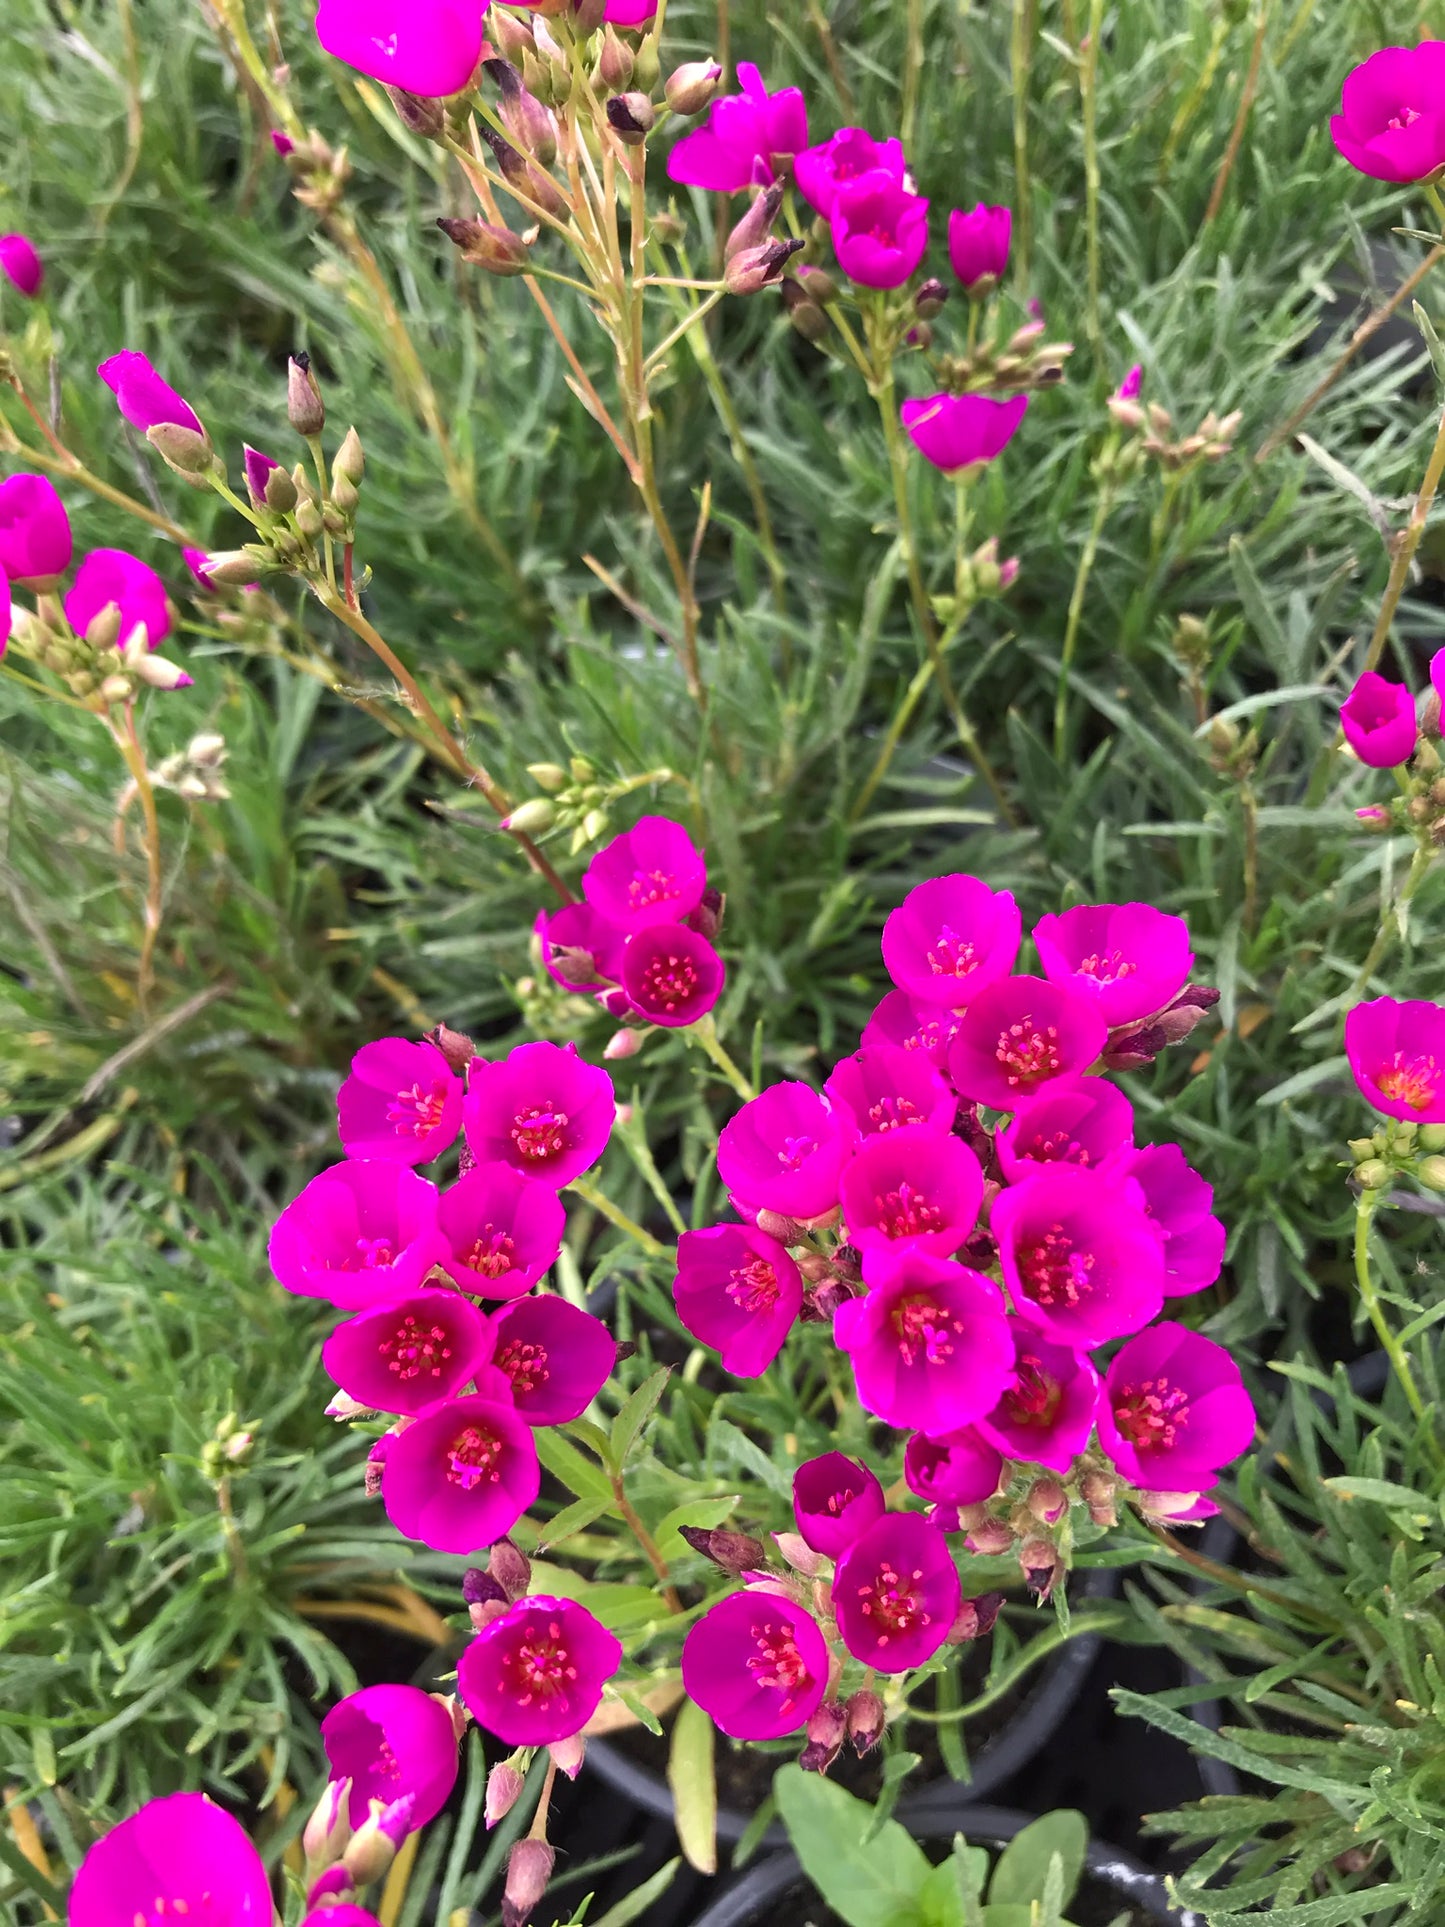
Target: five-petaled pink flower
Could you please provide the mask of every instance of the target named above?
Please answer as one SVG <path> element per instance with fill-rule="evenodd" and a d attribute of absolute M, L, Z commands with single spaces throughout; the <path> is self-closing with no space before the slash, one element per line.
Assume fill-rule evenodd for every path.
<path fill-rule="evenodd" d="M 904 152 L 900 141 L 895 138 L 879 141 L 861 128 L 844 128 L 823 143 L 797 154 L 794 164 L 794 179 L 799 192 L 814 210 L 825 219 L 831 216 L 838 192 L 862 176 L 877 173 L 902 181 L 906 170 Z"/>
<path fill-rule="evenodd" d="M 726 1224 L 684 1232 L 678 1240 L 674 1298 L 679 1318 L 694 1338 L 718 1351 L 725 1369 L 738 1377 L 758 1377 L 772 1364 L 803 1308 L 802 1275 L 786 1248 L 751 1225 Z"/>
<path fill-rule="evenodd" d="M 134 1927 L 135 1921 L 190 1920 L 206 1927 L 272 1927 L 273 1907 L 269 1881 L 261 1857 L 238 1822 L 200 1793 L 180 1793 L 149 1801 L 97 1841 L 85 1855 L 68 1895 L 70 1927 Z"/>
<path fill-rule="evenodd" d="M 748 1587 L 719 1601 L 696 1622 L 684 1641 L 681 1663 L 684 1691 L 732 1738 L 757 1741 L 780 1738 L 801 1729 L 823 1699 L 828 1686 L 830 1663 L 827 1641 L 813 1615 L 793 1600 L 764 1587 Z"/>
<path fill-rule="evenodd" d="M 362 1689 L 338 1702 L 322 1721 L 321 1732 L 333 1782 L 350 1781 L 349 1817 L 354 1828 L 366 1820 L 374 1804 L 386 1810 L 406 1800 L 407 1832 L 428 1824 L 444 1806 L 458 1775 L 458 1745 L 451 1714 L 439 1700 L 409 1685 L 385 1683 Z"/>
<path fill-rule="evenodd" d="M 482 1727 L 508 1746 L 545 1747 L 580 1733 L 600 1705 L 603 1689 L 622 1663 L 622 1645 L 586 1607 L 575 1601 L 538 1594 L 515 1601 L 508 1610 L 487 1624 L 461 1655 L 457 1675 L 458 1694 Z"/>
<path fill-rule="evenodd" d="M 923 1124 L 865 1137 L 842 1173 L 840 1200 L 850 1242 L 865 1254 L 907 1248 L 945 1258 L 958 1249 L 976 1224 L 983 1199 L 983 1174 L 977 1157 L 961 1139 Z"/>
<path fill-rule="evenodd" d="M 123 550 L 97 549 L 85 556 L 63 601 L 66 616 L 77 635 L 84 636 L 95 619 L 114 606 L 120 621 L 115 645 L 123 647 L 137 629 L 143 630 L 148 648 L 155 649 L 171 631 L 172 614 L 163 581 L 148 565 Z"/>
<path fill-rule="evenodd" d="M 1345 1019 L 1344 1038 L 1346 1053 L 1357 1084 L 1368 1101 L 1386 1115 L 1417 1123 L 1445 1123 L 1445 1008 L 1425 1000 L 1398 1001 L 1385 996 L 1353 1007 Z"/>
<path fill-rule="evenodd" d="M 1163 1298 L 1163 1242 L 1124 1180 L 1109 1174 L 1067 1164 L 1045 1167 L 1024 1183 L 1009 1186 L 994 1200 L 989 1227 L 997 1240 L 1003 1277 L 1016 1308 L 1055 1343 L 1082 1350 L 1135 1331 L 1159 1313 Z"/>
<path fill-rule="evenodd" d="M 996 891 L 977 877 L 957 873 L 925 880 L 913 888 L 885 922 L 881 943 L 883 962 L 892 981 L 913 1000 L 957 1009 L 966 1006 L 982 989 L 1011 972 L 1021 942 L 1021 918 L 1016 900 L 1008 890 Z"/>
<path fill-rule="evenodd" d="M 44 476 L 22 471 L 0 483 L 0 566 L 13 583 L 37 590 L 52 590 L 70 564 L 74 547 L 67 513 L 52 483 Z"/>
<path fill-rule="evenodd" d="M 1001 401 L 984 395 L 940 393 L 928 398 L 907 400 L 901 405 L 900 418 L 904 429 L 925 459 L 947 474 L 995 459 L 1011 439 L 1028 409 L 1029 397 L 1023 393 Z"/>
<path fill-rule="evenodd" d="M 867 1294 L 845 1301 L 835 1313 L 834 1332 L 837 1345 L 851 1357 L 860 1403 L 883 1422 L 902 1430 L 916 1428 L 936 1437 L 971 1424 L 991 1410 L 1007 1387 L 1014 1368 L 1014 1340 L 997 1285 L 964 1265 L 912 1250 L 867 1262 Z"/>
<path fill-rule="evenodd" d="M 423 98 L 441 98 L 460 93 L 470 84 L 483 50 L 482 18 L 489 0 L 320 0 L 315 21 L 317 37 L 326 52 L 372 78 Z"/>
<path fill-rule="evenodd" d="M 1011 1111 L 1057 1078 L 1089 1070 L 1105 1047 L 1109 1026 L 1094 996 L 1078 988 L 1017 974 L 987 987 L 969 1004 L 949 1051 L 949 1070 L 960 1095 L 1002 1111 Z"/>
<path fill-rule="evenodd" d="M 960 1578 L 942 1530 L 916 1513 L 885 1514 L 843 1553 L 837 1564 L 831 1591 L 841 1642 L 854 1659 L 883 1673 L 902 1673 L 924 1663 L 938 1650 L 954 1626 L 962 1599 Z"/>
<path fill-rule="evenodd" d="M 537 1497 L 540 1486 L 540 1465 L 529 1424 L 511 1403 L 481 1392 L 447 1400 L 422 1414 L 392 1439 L 383 1467 L 382 1496 L 389 1519 L 400 1532 L 438 1551 L 469 1556 L 507 1534 Z"/>
<path fill-rule="evenodd" d="M 782 1081 L 767 1088 L 741 1108 L 721 1131 L 717 1153 L 719 1175 L 734 1201 L 753 1213 L 762 1208 L 805 1221 L 830 1212 L 837 1205 L 839 1176 L 847 1151 L 850 1134 L 824 1098 L 801 1081 Z"/>
<path fill-rule="evenodd" d="M 324 1343 L 322 1365 L 340 1388 L 363 1407 L 384 1413 L 414 1416 L 440 1400 L 457 1394 L 493 1354 L 495 1334 L 488 1320 L 459 1291 L 424 1289 L 341 1323 Z"/>
<path fill-rule="evenodd" d="M 461 1128 L 463 1084 L 436 1044 L 384 1037 L 364 1045 L 352 1058 L 351 1071 L 338 1094 L 338 1134 L 349 1156 L 393 1160 L 410 1166 L 432 1161 L 450 1146 Z"/>
<path fill-rule="evenodd" d="M 1133 1338 L 1118 1351 L 1109 1368 L 1097 1410 L 1100 1443 L 1126 1479 L 1143 1489 L 1183 1494 L 1201 1491 L 1214 1483 L 1218 1470 L 1247 1450 L 1254 1433 L 1255 1413 L 1237 1366 L 1225 1348 L 1175 1323 L 1164 1321 Z"/>
<path fill-rule="evenodd" d="M 492 1363 L 509 1381 L 516 1411 L 535 1426 L 561 1425 L 579 1417 L 599 1392 L 616 1363 L 617 1345 L 601 1320 L 553 1292 L 520 1297 L 491 1318 L 495 1347 Z"/>
<path fill-rule="evenodd" d="M 1392 682 L 1372 671 L 1363 672 L 1341 707 L 1340 717 L 1343 734 L 1358 759 L 1369 767 L 1382 769 L 1400 766 L 1412 756 L 1419 736 L 1415 700 L 1407 687 Z"/>
<path fill-rule="evenodd" d="M 1403 184 L 1423 181 L 1445 166 L 1445 41 L 1429 40 L 1412 47 L 1384 47 L 1352 71 L 1343 84 L 1342 111 L 1331 119 L 1330 134 L 1340 154 L 1361 172 L 1374 179 Z"/>
<path fill-rule="evenodd" d="M 928 246 L 928 200 L 909 191 L 901 178 L 877 171 L 839 186 L 833 197 L 830 219 L 834 249 L 840 267 L 854 282 L 869 288 L 890 289 L 903 285 L 919 267 Z"/>
<path fill-rule="evenodd" d="M 786 87 L 770 95 L 756 65 L 741 61 L 736 70 L 743 92 L 713 101 L 707 124 L 685 135 L 669 153 L 667 171 L 671 181 L 719 192 L 733 192 L 751 185 L 770 185 L 808 145 L 807 111 L 801 90 Z"/>
<path fill-rule="evenodd" d="M 324 1298 L 344 1309 L 369 1310 L 417 1289 L 445 1248 L 437 1226 L 437 1188 L 404 1165 L 391 1160 L 349 1160 L 322 1171 L 282 1212 L 272 1228 L 268 1257 L 277 1280 L 290 1292 Z"/>
<path fill-rule="evenodd" d="M 503 1061 L 472 1060 L 463 1111 L 466 1142 L 477 1161 L 501 1161 L 560 1190 L 585 1171 L 602 1155 L 615 1119 L 615 1099 L 609 1074 L 583 1060 L 573 1047 L 538 1041 L 516 1046 Z"/>
<path fill-rule="evenodd" d="M 1153 1015 L 1170 1004 L 1188 982 L 1193 959 L 1188 929 L 1184 919 L 1139 902 L 1120 904 L 1086 904 L 1042 917 L 1032 933 L 1046 977 L 1053 983 L 1079 988 L 1093 995 L 1110 1029 Z"/>

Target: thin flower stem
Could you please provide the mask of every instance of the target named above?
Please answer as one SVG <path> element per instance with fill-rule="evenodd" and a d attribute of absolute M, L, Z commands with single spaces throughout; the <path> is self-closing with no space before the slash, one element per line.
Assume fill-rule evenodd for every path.
<path fill-rule="evenodd" d="M 1093 522 L 1078 564 L 1067 614 L 1055 703 L 1053 740 L 1055 761 L 1062 764 L 1067 739 L 1067 713 L 1070 677 L 1089 583 L 1104 529 L 1113 504 L 1114 490 L 1107 484 L 1101 484 L 1096 500 Z"/>
<path fill-rule="evenodd" d="M 684 1035 L 701 1049 L 718 1069 L 736 1094 L 746 1102 L 751 1101 L 756 1095 L 753 1087 L 717 1037 L 713 1019 L 710 1013 L 688 1029 Z"/>
<path fill-rule="evenodd" d="M 906 17 L 906 42 L 903 72 L 900 123 L 900 135 L 905 150 L 911 150 L 918 107 L 919 91 L 924 55 L 924 0 L 907 0 Z"/>
<path fill-rule="evenodd" d="M 556 1759 L 549 1755 L 548 1762 L 541 1790 L 528 1833 L 528 1839 L 545 1843 L 547 1839 L 547 1829 L 551 1799 L 558 1769 Z"/>
<path fill-rule="evenodd" d="M 161 925 L 163 877 L 160 831 L 154 791 L 135 726 L 133 703 L 125 704 L 123 725 L 110 716 L 109 727 L 130 775 L 142 811 L 143 837 L 147 870 L 147 881 L 142 938 L 137 971 L 137 1002 L 144 1016 L 153 982 L 153 956 Z"/>
<path fill-rule="evenodd" d="M 1013 247 L 1017 287 L 1026 292 L 1029 284 L 1033 228 L 1028 136 L 1028 99 L 1031 63 L 1036 27 L 1036 0 L 1012 0 L 1011 63 L 1015 176 L 1015 212 Z"/>
<path fill-rule="evenodd" d="M 18 378 L 12 375 L 10 383 L 28 413 L 50 442 L 51 450 L 36 448 L 21 442 L 5 424 L 0 424 L 0 445 L 8 452 L 20 456 L 25 462 L 62 476 L 152 527 L 179 545 L 189 545 L 191 538 L 188 531 L 163 514 L 106 482 L 92 472 L 60 442 L 34 407 Z"/>
<path fill-rule="evenodd" d="M 657 346 L 648 352 L 644 364 L 644 374 L 650 379 L 669 351 L 692 330 L 721 299 L 725 290 L 715 287 L 706 300 L 702 302 L 670 331 Z M 697 284 L 660 282 L 652 278 L 648 285 L 665 285 L 688 286 Z"/>
<path fill-rule="evenodd" d="M 1245 936 L 1252 936 L 1257 914 L 1259 890 L 1259 854 L 1258 799 L 1247 777 L 1240 782 L 1240 800 L 1243 830 L 1243 867 L 1244 895 L 1241 914 L 1241 925 Z"/>
<path fill-rule="evenodd" d="M 1427 842 L 1421 841 L 1417 846 L 1404 884 L 1397 897 L 1385 904 L 1378 929 L 1369 951 L 1346 997 L 1346 1006 L 1352 1006 L 1365 990 L 1371 977 L 1387 952 L 1399 926 L 1401 911 L 1408 906 L 1433 861 L 1434 851 Z"/>
<path fill-rule="evenodd" d="M 1375 671 L 1384 652 L 1393 620 L 1445 469 L 1445 410 L 1442 411 L 1436 437 L 1423 481 L 1407 525 L 1392 541 L 1392 562 L 1384 599 L 1376 621 L 1364 667 Z"/>
<path fill-rule="evenodd" d="M 260 527 L 259 517 L 250 505 L 242 499 L 229 485 L 224 476 L 213 471 L 205 478 L 214 491 L 256 528 Z"/>
<path fill-rule="evenodd" d="M 1362 1190 L 1356 1200 L 1356 1224 L 1354 1242 L 1354 1270 L 1362 1303 L 1416 1418 L 1423 1427 L 1426 1422 L 1426 1410 L 1405 1352 L 1387 1319 L 1375 1288 L 1369 1261 L 1369 1237 L 1373 1216 L 1380 1200 L 1379 1192 Z M 1439 1447 L 1432 1430 L 1429 1436 L 1438 1453 Z"/>
<path fill-rule="evenodd" d="M 329 493 L 323 446 L 319 435 L 305 437 L 310 451 L 317 480 L 318 494 L 318 506 L 324 515 Z M 337 590 L 332 539 L 323 519 L 322 536 L 325 569 L 328 586 L 332 592 Z"/>
<path fill-rule="evenodd" d="M 603 1216 L 607 1221 L 634 1241 L 650 1256 L 660 1256 L 666 1253 L 667 1247 L 608 1198 L 598 1187 L 584 1177 L 573 1180 L 566 1188 L 574 1192 Z"/>
<path fill-rule="evenodd" d="M 904 730 L 932 678 L 934 665 L 932 658 L 926 658 L 913 676 L 901 701 L 890 722 L 882 744 L 864 785 L 848 814 L 849 825 L 854 826 L 860 821 L 889 768 Z"/>
<path fill-rule="evenodd" d="M 672 1615 L 682 1614 L 683 1608 L 679 1594 L 671 1582 L 668 1566 L 650 1532 L 626 1495 L 621 1472 L 611 1474 L 611 1483 L 617 1506 L 658 1580 L 663 1599 Z"/>
<path fill-rule="evenodd" d="M 1272 0 L 1258 0 L 1258 17 L 1249 63 L 1232 132 L 1217 174 L 1203 220 L 1203 228 L 1211 225 L 1220 212 L 1231 175 L 1241 149 L 1258 87 L 1264 47 L 1272 6 Z"/>
<path fill-rule="evenodd" d="M 1088 294 L 1086 324 L 1097 372 L 1103 368 L 1103 345 L 1100 312 L 1100 287 L 1101 283 L 1099 209 L 1101 183 L 1097 136 L 1097 91 L 1098 55 L 1103 23 L 1104 0 L 1091 0 L 1087 42 L 1082 50 L 1079 73 L 1083 126 Z"/>

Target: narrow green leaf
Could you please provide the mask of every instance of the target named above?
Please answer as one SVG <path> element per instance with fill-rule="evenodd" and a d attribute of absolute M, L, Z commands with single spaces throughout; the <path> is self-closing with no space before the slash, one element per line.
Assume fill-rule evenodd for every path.
<path fill-rule="evenodd" d="M 678 1841 L 689 1864 L 706 1875 L 717 1872 L 716 1820 L 717 1816 L 717 1792 L 714 1763 L 715 1729 L 711 1718 L 694 1700 L 683 1699 L 674 1725 L 667 1772 L 668 1782 L 673 1795 Z"/>
<path fill-rule="evenodd" d="M 613 1466 L 619 1470 L 662 1397 L 672 1373 L 672 1367 L 662 1367 L 650 1375 L 628 1398 L 614 1420 L 609 1435 L 610 1458 Z"/>
<path fill-rule="evenodd" d="M 554 1427 L 539 1427 L 533 1432 L 539 1458 L 546 1469 L 577 1497 L 612 1501 L 613 1497 L 610 1481 L 602 1468 L 589 1461 Z"/>
<path fill-rule="evenodd" d="M 669 1861 L 648 1880 L 620 1901 L 589 1927 L 628 1927 L 668 1890 L 682 1862 L 676 1857 Z"/>

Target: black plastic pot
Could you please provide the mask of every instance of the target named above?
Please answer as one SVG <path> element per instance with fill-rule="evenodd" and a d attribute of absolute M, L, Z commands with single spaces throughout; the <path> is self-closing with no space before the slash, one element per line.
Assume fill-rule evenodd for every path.
<path fill-rule="evenodd" d="M 968 1782 L 940 1781 L 899 1802 L 899 1818 L 911 1826 L 914 1809 L 922 1807 L 936 1789 L 955 1802 L 972 1806 L 992 1794 L 1039 1753 L 1053 1735 L 1077 1697 L 1104 1643 L 1100 1634 L 1086 1634 L 1070 1641 L 1045 1665 L 1028 1697 L 1005 1727 L 971 1759 L 972 1776 Z M 649 1813 L 670 1819 L 674 1810 L 672 1796 L 664 1776 L 634 1761 L 604 1738 L 588 1740 L 585 1765 L 614 1791 Z M 736 1808 L 720 1807 L 717 1819 L 717 1838 L 730 1843 L 740 1840 L 753 1816 Z M 1102 1569 L 1088 1573 L 1082 1591 L 1086 1598 L 1112 1597 L 1118 1592 L 1118 1573 Z M 780 1822 L 771 1823 L 761 1839 L 764 1846 L 784 1845 L 787 1836 Z"/>
<path fill-rule="evenodd" d="M 776 1905 L 804 1877 L 797 1857 L 789 1850 L 769 1857 L 747 1871 L 697 1917 L 693 1927 L 775 1927 L 782 1920 Z M 1091 1843 L 1086 1858 L 1086 1870 L 1093 1880 L 1152 1920 L 1178 1927 L 1205 1927 L 1201 1915 L 1170 1907 L 1163 1881 L 1131 1856 L 1111 1846 Z M 924 1810 L 926 1795 L 921 1797 L 910 1829 L 922 1839 L 946 1840 L 961 1830 L 970 1842 L 990 1846 L 1003 1845 L 1038 1816 L 1012 1810 L 968 1805 L 951 1815 L 937 1803 L 930 1812 Z"/>

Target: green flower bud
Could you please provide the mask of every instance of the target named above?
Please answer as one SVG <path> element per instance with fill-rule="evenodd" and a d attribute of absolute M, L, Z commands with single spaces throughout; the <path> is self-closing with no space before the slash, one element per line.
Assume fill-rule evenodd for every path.
<path fill-rule="evenodd" d="M 1416 1175 L 1420 1183 L 1434 1191 L 1445 1192 L 1445 1155 L 1434 1154 L 1420 1159 L 1416 1167 Z"/>
<path fill-rule="evenodd" d="M 1368 1160 L 1357 1167 L 1354 1175 L 1361 1188 L 1368 1190 L 1380 1190 L 1385 1188 L 1391 1183 L 1393 1174 L 1390 1165 L 1383 1160 L 1378 1158 Z"/>
<path fill-rule="evenodd" d="M 557 764 L 542 762 L 526 766 L 527 772 L 542 790 L 554 793 L 563 789 L 568 783 L 568 772 Z"/>
<path fill-rule="evenodd" d="M 524 802 L 504 819 L 502 827 L 507 830 L 527 835 L 540 835 L 551 829 L 556 819 L 555 807 L 546 797 L 536 797 Z"/>

